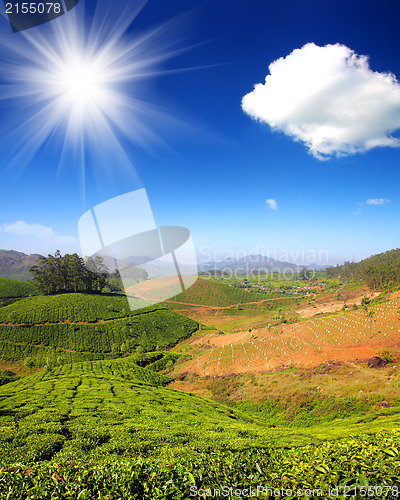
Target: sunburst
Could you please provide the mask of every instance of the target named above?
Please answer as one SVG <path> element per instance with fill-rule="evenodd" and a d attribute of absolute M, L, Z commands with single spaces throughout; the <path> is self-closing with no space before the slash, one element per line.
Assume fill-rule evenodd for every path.
<path fill-rule="evenodd" d="M 16 109 L 7 136 L 7 142 L 15 145 L 10 166 L 26 167 L 30 162 L 45 146 L 56 145 L 60 165 L 64 165 L 66 158 L 84 172 L 86 159 L 90 156 L 91 163 L 115 170 L 118 166 L 131 170 L 131 159 L 126 155 L 122 142 L 124 138 L 143 148 L 149 148 L 156 137 L 151 124 L 158 121 L 163 112 L 140 93 L 138 86 L 139 81 L 164 73 L 161 63 L 187 49 L 179 47 L 170 32 L 171 21 L 145 32 L 133 34 L 132 25 L 146 2 L 132 4 L 118 1 L 110 3 L 107 12 L 92 11 L 90 22 L 83 17 L 84 8 L 76 8 L 68 14 L 41 27 L 12 35 L 2 36 L 2 84 L 0 88 L 0 98 L 11 102 Z M 123 11 L 116 14 L 123 4 Z"/>

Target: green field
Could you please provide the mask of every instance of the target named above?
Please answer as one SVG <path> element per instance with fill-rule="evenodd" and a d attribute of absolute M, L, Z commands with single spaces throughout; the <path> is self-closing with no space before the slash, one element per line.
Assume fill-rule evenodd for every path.
<path fill-rule="evenodd" d="M 349 418 L 318 426 L 298 427 L 280 426 L 260 415 L 226 407 L 213 401 L 162 387 L 167 378 L 147 368 L 140 368 L 129 358 L 117 360 L 76 363 L 56 368 L 50 372 L 32 375 L 0 388 L 0 415 L 1 441 L 0 498 L 22 498 L 29 493 L 34 498 L 83 498 L 120 498 L 178 498 L 187 498 L 190 486 L 203 487 L 217 487 L 223 484 L 237 484 L 247 488 L 256 481 L 286 488 L 314 487 L 327 488 L 338 484 L 349 485 L 397 484 L 400 464 L 400 434 L 391 430 L 399 425 L 399 407 Z"/>
<path fill-rule="evenodd" d="M 221 307 L 233 305 L 240 303 L 257 302 L 271 297 L 268 295 L 263 293 L 249 292 L 244 289 L 235 287 L 228 284 L 224 284 L 216 283 L 210 280 L 202 279 L 198 279 L 193 286 L 186 291 L 172 298 L 170 302 L 179 302 L 209 306 Z"/>
<path fill-rule="evenodd" d="M 218 488 L 224 485 L 246 488 L 259 484 L 273 488 L 321 488 L 326 496 L 329 489 L 339 484 L 349 490 L 375 485 L 394 487 L 400 475 L 400 408 L 398 371 L 394 366 L 376 378 L 376 391 L 362 397 L 357 393 L 339 395 L 339 388 L 346 385 L 351 371 L 345 367 L 310 374 L 291 371 L 260 376 L 188 378 L 182 381 L 199 388 L 205 383 L 213 399 L 175 389 L 181 370 L 199 348 L 185 349 L 194 334 L 201 337 L 198 322 L 174 311 L 162 304 L 131 312 L 125 296 L 113 295 L 62 294 L 54 296 L 25 297 L 0 308 L 0 358 L 12 368 L 0 370 L 0 499 L 11 499 L 173 499 L 189 498 L 193 488 Z M 237 314 L 256 314 L 268 321 L 273 317 L 277 323 L 289 320 L 302 299 L 293 296 L 265 302 L 266 294 L 199 280 L 190 298 L 193 304 L 227 307 L 226 315 L 235 319 Z M 345 326 L 340 315 L 303 321 L 304 334 L 339 338 Z M 386 322 L 389 333 L 397 324 L 397 302 L 388 302 L 375 305 L 375 319 Z M 350 337 L 358 326 L 367 335 L 370 325 L 360 310 L 345 313 Z M 246 355 L 256 360 L 259 339 L 251 339 Z M 23 362 L 32 374 L 18 377 L 12 367 Z M 371 382 L 374 376 L 352 368 L 356 379 Z M 225 362 L 231 351 L 225 349 L 215 362 Z M 386 394 L 392 403 L 387 409 L 379 404 Z M 396 498 L 392 488 L 386 498 Z M 231 492 L 227 498 L 240 498 Z M 287 493 L 280 498 L 295 498 Z M 188 301 L 190 289 L 183 298 Z"/>
<path fill-rule="evenodd" d="M 17 302 L 19 298 L 32 296 L 40 294 L 31 283 L 29 283 L 17 280 L 5 278 L 0 278 L 0 308 L 7 305 Z"/>
<path fill-rule="evenodd" d="M 6 361 L 16 361 L 31 358 L 33 366 L 41 366 L 104 358 L 114 358 L 134 352 L 140 346 L 144 352 L 160 350 L 170 348 L 196 331 L 199 323 L 160 305 L 133 312 L 129 309 L 126 297 L 118 296 L 75 294 L 64 294 L 56 296 L 42 296 L 26 298 L 4 307 L 0 308 L 0 358 Z"/>
<path fill-rule="evenodd" d="M 30 283 L 4 278 L 0 278 L 0 299 L 9 298 L 14 298 L 25 297 L 38 294 L 35 287 Z"/>

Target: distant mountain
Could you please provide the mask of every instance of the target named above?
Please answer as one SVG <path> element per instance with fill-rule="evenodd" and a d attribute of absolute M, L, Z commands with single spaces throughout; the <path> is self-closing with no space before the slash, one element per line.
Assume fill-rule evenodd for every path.
<path fill-rule="evenodd" d="M 315 263 L 312 263 L 308 264 L 300 264 L 299 267 L 315 270 L 313 271 L 322 271 L 326 270 L 327 267 L 329 267 L 329 265 L 320 265 Z"/>
<path fill-rule="evenodd" d="M 38 254 L 34 254 L 28 255 L 24 253 L 11 250 L 0 250 L 0 277 L 5 278 L 9 278 L 24 281 L 29 281 L 32 277 L 29 271 L 31 266 L 36 264 L 39 256 Z"/>
<path fill-rule="evenodd" d="M 287 262 L 281 261 L 258 254 L 251 254 L 239 259 L 228 258 L 220 261 L 199 263 L 199 272 L 205 272 L 214 270 L 217 271 L 221 271 L 225 269 L 238 274 L 249 274 L 253 272 L 278 273 L 282 273 L 286 271 L 297 272 L 304 266 L 300 266 Z"/>
<path fill-rule="evenodd" d="M 230 257 L 220 261 L 208 262 L 200 263 L 198 267 L 199 272 L 205 272 L 215 270 L 229 269 L 233 273 L 241 274 L 245 275 L 254 272 L 274 273 L 293 272 L 298 272 L 305 267 L 316 270 L 321 270 L 325 268 L 316 264 L 302 265 L 297 265 L 289 262 L 281 261 L 258 254 L 250 254 L 242 258 L 236 259 Z M 25 281 L 29 281 L 32 277 L 29 271 L 30 267 L 37 263 L 38 254 L 34 254 L 28 255 L 24 253 L 12 250 L 0 250 L 0 278 L 8 278 Z M 170 265 L 158 260 L 156 264 L 154 261 L 150 263 L 140 266 L 146 270 L 151 278 L 163 276 L 169 270 Z M 113 258 L 105 257 L 103 261 L 111 273 L 115 268 L 115 263 Z M 120 268 L 127 267 L 131 267 L 132 264 L 127 260 L 119 262 Z"/>

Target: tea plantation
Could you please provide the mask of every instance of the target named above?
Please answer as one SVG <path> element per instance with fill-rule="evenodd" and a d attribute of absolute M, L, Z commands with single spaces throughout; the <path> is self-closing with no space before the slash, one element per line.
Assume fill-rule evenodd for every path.
<path fill-rule="evenodd" d="M 316 427 L 298 428 L 268 425 L 241 412 L 200 397 L 164 388 L 167 378 L 147 368 L 140 368 L 130 356 L 122 359 L 69 364 L 24 378 L 0 388 L 0 498 L 138 498 L 189 498 L 190 487 L 211 488 L 227 485 L 248 487 L 260 484 L 271 487 L 327 489 L 338 484 L 351 488 L 372 485 L 397 485 L 400 472 L 400 432 L 391 430 L 400 424 L 399 407 L 361 417 L 357 416 Z"/>
<path fill-rule="evenodd" d="M 273 296 L 262 293 L 251 292 L 225 284 L 215 283 L 211 281 L 203 279 L 198 279 L 189 289 L 170 299 L 173 302 L 180 302 L 201 305 L 215 306 L 220 307 L 233 305 L 239 303 L 246 303 L 260 301 Z"/>
<path fill-rule="evenodd" d="M 38 293 L 33 285 L 30 283 L 4 278 L 0 278 L 0 299 L 26 297 L 31 295 L 35 295 Z"/>
<path fill-rule="evenodd" d="M 11 370 L 1 370 L 3 384 L 0 388 L 0 499 L 108 499 L 177 499 L 192 498 L 195 490 L 205 497 L 223 486 L 244 489 L 260 485 L 267 488 L 284 488 L 281 498 L 306 497 L 292 492 L 300 488 L 318 488 L 327 499 L 329 489 L 339 484 L 350 494 L 377 486 L 386 488 L 386 498 L 396 498 L 400 472 L 400 402 L 393 403 L 392 407 L 377 409 L 366 403 L 364 413 L 347 411 L 346 417 L 314 424 L 300 415 L 309 413 L 309 408 L 298 406 L 299 418 L 290 422 L 266 408 L 261 413 L 243 403 L 229 406 L 192 394 L 168 388 L 170 380 L 163 372 L 168 364 L 179 363 L 185 356 L 168 349 L 197 331 L 198 323 L 159 305 L 131 313 L 123 296 L 67 294 L 58 296 L 27 297 L 0 309 L 0 355 L 2 363 L 17 364 L 23 362 L 38 372 L 19 378 Z M 225 497 L 240 498 L 231 489 Z"/>
<path fill-rule="evenodd" d="M 30 357 L 35 366 L 45 366 L 49 360 L 59 363 L 113 357 L 135 351 L 140 345 L 145 352 L 173 347 L 178 342 L 190 336 L 198 327 L 197 322 L 176 313 L 162 306 L 154 306 L 134 312 L 130 310 L 125 296 L 90 295 L 82 294 L 65 294 L 56 296 L 43 296 L 26 298 L 4 307 L 0 308 L 0 358 L 7 361 L 16 361 Z"/>

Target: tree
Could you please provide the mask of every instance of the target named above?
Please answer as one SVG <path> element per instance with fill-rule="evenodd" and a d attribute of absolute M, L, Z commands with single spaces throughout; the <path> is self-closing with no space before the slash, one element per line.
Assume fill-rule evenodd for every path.
<path fill-rule="evenodd" d="M 90 291 L 101 293 L 107 282 L 109 275 L 108 269 L 105 265 L 102 257 L 100 256 L 93 257 L 86 257 L 86 280 L 87 286 Z"/>
<path fill-rule="evenodd" d="M 107 284 L 107 288 L 112 292 L 116 292 L 123 291 L 124 288 L 120 273 L 118 269 L 117 269 L 109 275 L 109 278 Z"/>
<path fill-rule="evenodd" d="M 67 254 L 64 258 L 65 269 L 65 273 L 68 289 L 75 292 L 84 288 L 84 278 L 86 270 L 85 264 L 82 258 L 76 254 L 70 255 Z"/>
<path fill-rule="evenodd" d="M 298 274 L 298 279 L 301 280 L 310 280 L 311 275 L 312 277 L 313 270 L 311 269 L 306 268 L 302 268 L 300 272 Z"/>
<path fill-rule="evenodd" d="M 367 307 L 371 300 L 372 299 L 370 299 L 367 297 L 363 297 L 362 302 L 361 300 L 361 305 Z"/>
<path fill-rule="evenodd" d="M 54 255 L 48 255 L 48 257 L 40 256 L 38 260 L 38 264 L 31 267 L 30 270 L 33 276 L 33 281 L 37 288 L 47 295 L 61 293 L 84 292 L 93 292 L 100 293 L 104 287 L 108 277 L 108 271 L 103 261 L 102 257 L 98 256 L 88 259 L 88 265 L 86 265 L 84 260 L 77 254 L 66 254 L 63 257 L 58 249 Z"/>
<path fill-rule="evenodd" d="M 51 258 L 50 254 L 48 259 L 42 256 L 38 258 L 39 263 L 31 267 L 30 270 L 33 276 L 33 282 L 35 286 L 39 289 L 46 295 L 56 293 L 57 288 L 56 283 L 56 277 L 55 270 L 52 266 L 52 264 L 49 259 Z"/>
<path fill-rule="evenodd" d="M 139 345 L 136 349 L 135 353 L 136 353 L 137 358 L 139 362 L 140 367 L 142 362 L 145 351 L 142 345 Z"/>

